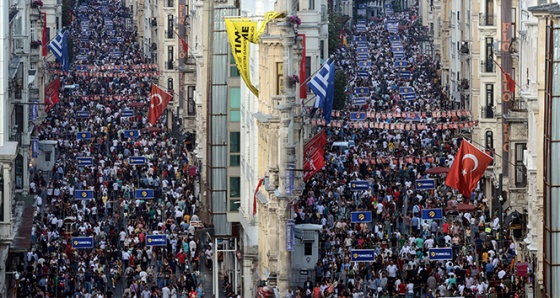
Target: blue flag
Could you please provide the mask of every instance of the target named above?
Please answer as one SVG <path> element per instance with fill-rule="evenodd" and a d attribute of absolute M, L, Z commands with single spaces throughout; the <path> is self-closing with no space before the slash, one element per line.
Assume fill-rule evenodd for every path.
<path fill-rule="evenodd" d="M 322 67 L 310 80 L 307 84 L 310 89 L 317 95 L 311 115 L 312 118 L 317 108 L 323 108 L 323 113 L 324 119 L 326 120 L 326 124 L 329 124 L 331 120 L 331 115 L 333 106 L 334 96 L 334 81 L 335 69 L 333 61 L 329 58 Z"/>
<path fill-rule="evenodd" d="M 48 45 L 48 47 L 57 59 L 61 64 L 64 71 L 67 72 L 69 71 L 70 64 L 68 51 L 67 36 L 66 32 L 61 31 Z"/>

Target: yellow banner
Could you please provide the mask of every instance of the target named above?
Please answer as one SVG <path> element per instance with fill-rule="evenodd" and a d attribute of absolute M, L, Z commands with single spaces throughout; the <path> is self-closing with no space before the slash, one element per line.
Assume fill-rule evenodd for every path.
<path fill-rule="evenodd" d="M 242 78 L 247 86 L 251 91 L 254 94 L 258 97 L 258 90 L 251 83 L 249 72 L 249 40 L 254 40 L 257 26 L 257 22 L 252 22 L 247 18 L 224 18 L 229 40 L 234 58 L 238 69 Z"/>
<path fill-rule="evenodd" d="M 258 28 L 253 40 L 249 41 L 253 43 L 258 43 L 259 40 L 265 29 L 268 22 L 274 19 L 275 19 L 285 16 L 283 15 L 285 14 L 272 11 L 272 12 L 266 12 L 263 20 Z"/>

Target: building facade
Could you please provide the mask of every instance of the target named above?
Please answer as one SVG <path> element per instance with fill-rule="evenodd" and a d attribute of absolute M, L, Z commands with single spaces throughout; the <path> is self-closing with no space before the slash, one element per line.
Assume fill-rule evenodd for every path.
<path fill-rule="evenodd" d="M 289 207 L 291 199 L 301 191 L 302 165 L 302 143 L 303 139 L 301 103 L 306 103 L 308 98 L 300 99 L 299 87 L 285 85 L 284 76 L 299 74 L 301 58 L 305 54 L 305 70 L 307 78 L 315 73 L 328 58 L 328 2 L 323 0 L 303 1 L 282 1 L 241 1 L 241 16 L 251 16 L 257 20 L 269 11 L 284 12 L 288 15 L 297 15 L 302 23 L 294 28 L 281 19 L 271 21 L 258 44 L 252 44 L 249 54 L 251 81 L 259 88 L 259 97 L 255 96 L 241 81 L 241 150 L 240 170 L 241 184 L 239 218 L 241 226 L 241 235 L 243 294 L 251 297 L 261 281 L 269 281 L 269 285 L 275 287 L 282 293 L 289 284 L 294 284 L 293 275 L 290 269 L 290 253 L 286 251 L 286 224 L 292 215 Z M 290 174 L 286 170 L 288 166 L 295 169 Z M 262 178 L 262 186 L 257 188 Z"/>

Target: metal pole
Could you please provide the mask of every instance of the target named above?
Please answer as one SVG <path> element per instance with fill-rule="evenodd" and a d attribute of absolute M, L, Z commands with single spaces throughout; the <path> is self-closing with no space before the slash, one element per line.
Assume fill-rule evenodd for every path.
<path fill-rule="evenodd" d="M 218 258 L 217 259 L 218 245 L 218 240 L 216 236 L 213 240 L 214 244 L 213 250 L 214 248 L 213 261 L 213 265 L 212 263 L 213 269 L 213 291 L 214 297 L 218 297 L 219 295 L 219 283 L 218 268 L 217 264 Z"/>
<path fill-rule="evenodd" d="M 238 247 L 237 238 L 234 238 L 234 250 L 235 248 L 234 255 L 234 271 L 235 269 L 234 278 L 234 288 L 237 294 L 238 290 L 238 279 L 239 261 L 237 257 L 237 251 Z"/>

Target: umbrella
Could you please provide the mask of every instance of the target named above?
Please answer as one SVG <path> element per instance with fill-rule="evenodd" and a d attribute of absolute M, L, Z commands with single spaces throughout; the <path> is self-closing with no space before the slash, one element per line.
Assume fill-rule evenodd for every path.
<path fill-rule="evenodd" d="M 142 102 L 130 102 L 132 103 L 128 103 L 127 106 L 130 107 L 142 107 L 146 104 Z"/>
<path fill-rule="evenodd" d="M 427 170 L 426 171 L 427 174 L 445 174 L 449 172 L 449 168 L 445 167 L 434 167 L 436 168 L 431 168 Z"/>
<path fill-rule="evenodd" d="M 148 128 L 144 128 L 140 131 L 143 133 L 144 133 L 161 132 L 162 130 L 161 128 L 157 127 L 146 127 Z"/>

